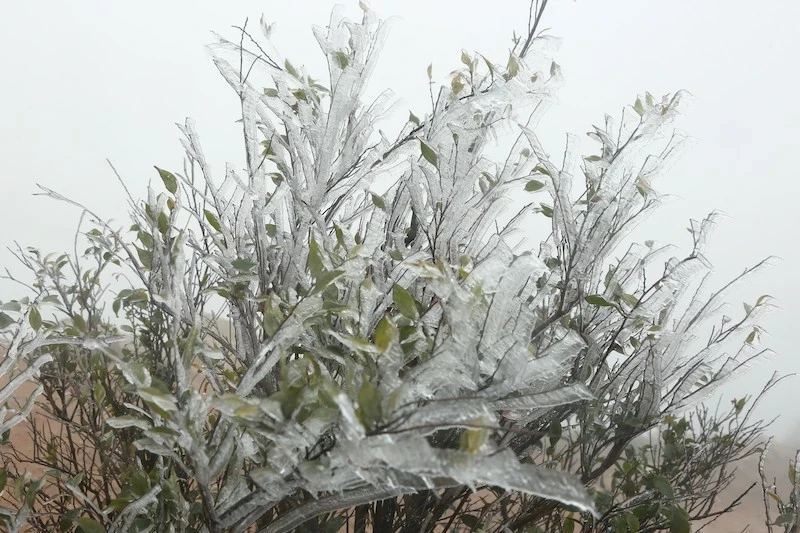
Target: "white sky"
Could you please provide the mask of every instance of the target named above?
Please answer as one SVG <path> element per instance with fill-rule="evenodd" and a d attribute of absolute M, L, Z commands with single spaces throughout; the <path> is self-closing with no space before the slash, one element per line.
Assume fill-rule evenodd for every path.
<path fill-rule="evenodd" d="M 764 342 L 780 354 L 726 390 L 739 397 L 760 387 L 774 370 L 784 373 L 800 371 L 800 357 L 792 341 L 800 306 L 798 237 L 800 192 L 795 162 L 800 143 L 800 107 L 797 102 L 800 3 L 787 0 L 742 1 L 550 0 L 544 26 L 564 41 L 556 58 L 566 78 L 558 106 L 551 109 L 539 130 L 550 152 L 561 151 L 565 132 L 585 133 L 607 113 L 614 116 L 646 90 L 657 96 L 687 88 L 695 97 L 678 127 L 697 139 L 675 167 L 654 185 L 658 191 L 674 197 L 643 226 L 643 237 L 678 244 L 686 251 L 691 242 L 685 229 L 689 218 L 701 218 L 715 208 L 727 214 L 714 236 L 709 254 L 722 282 L 768 254 L 782 257 L 765 275 L 755 277 L 734 297 L 752 302 L 761 294 L 772 294 L 781 306 L 763 322 L 769 333 Z M 212 65 L 204 45 L 212 42 L 211 29 L 230 37 L 247 16 L 254 31 L 261 14 L 276 22 L 274 40 L 283 56 L 322 75 L 321 58 L 309 27 L 328 23 L 331 1 L 145 0 L 131 4 L 94 0 L 72 2 L 50 1 L 0 3 L 0 46 L 5 74 L 0 89 L 0 230 L 0 267 L 16 268 L 5 248 L 16 242 L 54 252 L 70 248 L 79 213 L 75 208 L 32 195 L 38 182 L 85 204 L 105 217 L 126 221 L 125 197 L 105 161 L 110 158 L 136 196 L 143 197 L 148 180 L 158 180 L 152 165 L 179 170 L 183 157 L 174 123 L 194 117 L 210 161 L 220 170 L 225 161 L 242 161 L 236 97 Z M 500 63 L 506 58 L 512 30 L 525 31 L 527 0 L 403 0 L 373 0 L 372 5 L 382 17 L 397 17 L 371 84 L 372 94 L 389 87 L 419 117 L 428 110 L 426 66 L 433 61 L 434 75 L 442 77 L 459 66 L 460 50 L 478 51 Z M 800 409 L 793 407 L 800 378 L 792 378 L 770 397 L 760 412 L 764 416 L 782 415 L 774 430 L 784 432 L 800 423 Z M 21 296 L 19 288 L 0 280 L 0 300 Z M 345 1 L 350 17 L 359 16 L 356 0 Z M 585 152 L 596 147 L 584 136 Z"/>

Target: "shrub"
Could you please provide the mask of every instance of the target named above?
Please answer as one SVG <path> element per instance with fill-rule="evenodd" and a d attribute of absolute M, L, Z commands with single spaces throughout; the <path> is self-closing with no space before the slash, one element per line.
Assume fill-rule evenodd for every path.
<path fill-rule="evenodd" d="M 528 111 L 536 118 L 560 81 L 559 66 L 536 55 L 543 1 L 526 34 L 500 64 L 468 51 L 427 114 L 411 115 L 393 142 L 373 127 L 391 100 L 385 93 L 368 105 L 361 98 L 385 34 L 385 27 L 367 7 L 360 23 L 345 21 L 336 9 L 327 28 L 313 29 L 328 63 L 330 79 L 323 82 L 267 51 L 243 26 L 238 43 L 221 38 L 213 61 L 241 102 L 246 169 L 211 170 L 191 119 L 180 127 L 186 162 L 181 172 L 156 168 L 161 184 L 142 201 L 130 197 L 132 225 L 119 229 L 84 208 L 92 227 L 78 231 L 85 252 L 52 256 L 21 248 L 17 256 L 34 275 L 31 298 L 5 303 L 0 325 L 10 345 L 0 371 L 13 378 L 0 397 L 4 403 L 22 382 L 36 380 L 38 387 L 20 413 L 2 423 L 4 431 L 26 419 L 33 450 L 5 449 L 2 482 L 11 488 L 5 526 L 46 531 L 336 531 L 350 523 L 357 531 L 512 530 L 650 531 L 666 527 L 685 532 L 691 520 L 712 516 L 707 504 L 725 483 L 725 462 L 748 455 L 763 426 L 749 423 L 738 400 L 730 414 L 686 413 L 758 355 L 756 320 L 771 302 L 763 296 L 736 321 L 720 313 L 725 289 L 709 293 L 704 249 L 716 216 L 692 224 L 693 247 L 687 257 L 663 259 L 668 249 L 650 241 L 621 246 L 632 226 L 659 203 L 651 183 L 672 158 L 682 137 L 666 133 L 683 104 L 682 92 L 659 99 L 647 94 L 588 135 L 600 144 L 595 154 L 580 156 L 576 136 L 569 136 L 562 166 L 551 161 L 535 133 L 518 118 Z M 503 126 L 520 132 L 506 158 L 493 162 L 483 150 Z M 513 243 L 514 237 L 538 219 L 551 227 L 536 251 Z M 640 446 L 634 440 L 659 428 L 659 446 Z M 525 205 L 508 217 L 512 197 L 525 197 Z M 230 320 L 230 336 L 217 326 L 222 313 Z M 695 340 L 716 319 L 707 342 Z M 41 416 L 25 419 L 36 400 Z M 70 201 L 45 187 L 44 195 Z"/>

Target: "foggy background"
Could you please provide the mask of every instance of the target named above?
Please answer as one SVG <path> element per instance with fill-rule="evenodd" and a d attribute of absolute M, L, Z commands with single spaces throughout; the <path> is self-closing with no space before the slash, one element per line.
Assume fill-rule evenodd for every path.
<path fill-rule="evenodd" d="M 761 343 L 778 353 L 723 391 L 723 400 L 757 392 L 775 370 L 784 374 L 800 371 L 793 335 L 800 297 L 796 274 L 800 269 L 796 230 L 799 219 L 796 157 L 800 142 L 800 107 L 796 101 L 800 4 L 786 0 L 678 2 L 643 0 L 550 0 L 542 25 L 564 41 L 555 58 L 562 68 L 566 83 L 537 131 L 550 154 L 561 153 L 567 131 L 581 134 L 583 153 L 592 153 L 598 146 L 583 135 L 607 113 L 615 117 L 646 90 L 657 97 L 686 88 L 694 97 L 677 126 L 695 139 L 675 166 L 653 185 L 665 201 L 636 234 L 677 245 L 677 254 L 690 252 L 689 218 L 700 219 L 715 209 L 724 213 L 707 254 L 716 272 L 715 288 L 768 255 L 781 257 L 730 295 L 734 311 L 741 314 L 741 301 L 752 303 L 762 294 L 774 295 L 778 307 L 761 324 L 768 330 Z M 0 267 L 24 274 L 5 248 L 16 242 L 48 252 L 70 251 L 80 211 L 74 207 L 33 195 L 39 182 L 122 224 L 128 220 L 125 194 L 105 160 L 110 158 L 136 199 L 145 197 L 147 182 L 162 187 L 153 165 L 180 172 L 183 156 L 175 123 L 194 118 L 209 161 L 219 173 L 227 160 L 239 164 L 243 161 L 237 97 L 214 68 L 205 45 L 213 42 L 212 30 L 232 39 L 247 16 L 255 37 L 261 13 L 274 24 L 273 41 L 281 55 L 325 82 L 324 59 L 311 33 L 311 24 L 326 26 L 333 2 L 172 0 L 120 3 L 97 0 L 69 2 L 49 1 L 0 3 L 0 46 L 3 72 L 0 101 Z M 526 32 L 528 1 L 374 0 L 370 3 L 382 18 L 396 17 L 367 94 L 371 97 L 388 87 L 402 100 L 397 112 L 401 123 L 409 110 L 422 117 L 430 108 L 426 67 L 432 61 L 435 80 L 441 81 L 459 65 L 460 49 L 481 53 L 498 63 L 506 62 L 512 31 Z M 763 417 L 782 416 L 772 431 L 800 447 L 800 411 L 795 406 L 800 378 L 791 378 L 775 389 L 757 412 Z M 27 295 L 22 287 L 0 279 L 0 301 Z M 349 18 L 361 18 L 356 0 L 345 1 Z M 388 121 L 380 126 L 393 139 L 398 121 Z"/>

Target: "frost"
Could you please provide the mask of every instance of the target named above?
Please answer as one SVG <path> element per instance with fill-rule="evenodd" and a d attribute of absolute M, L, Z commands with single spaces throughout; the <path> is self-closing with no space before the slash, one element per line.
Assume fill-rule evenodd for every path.
<path fill-rule="evenodd" d="M 247 168 L 211 169 L 192 120 L 180 126 L 187 164 L 163 194 L 150 189 L 145 203 L 133 204 L 137 243 L 121 245 L 112 257 L 129 257 L 139 285 L 121 292 L 115 304 L 135 326 L 135 349 L 119 348 L 116 334 L 66 335 L 56 341 L 100 355 L 123 377 L 129 396 L 104 422 L 109 430 L 135 432 L 138 453 L 153 459 L 155 484 L 125 504 L 112 526 L 122 532 L 140 515 L 157 512 L 158 499 L 171 495 L 185 514 L 198 505 L 215 530 L 244 531 L 259 522 L 269 531 L 288 531 L 321 514 L 402 495 L 458 487 L 497 487 L 597 514 L 586 486 L 597 478 L 590 463 L 580 477 L 551 467 L 555 448 L 564 446 L 560 428 L 578 434 L 577 449 L 587 457 L 646 432 L 666 415 L 686 410 L 762 354 L 754 347 L 757 331 L 731 356 L 729 342 L 756 322 L 769 301 L 759 299 L 740 322 L 722 321 L 702 346 L 697 328 L 721 315 L 724 290 L 707 294 L 710 266 L 703 255 L 716 215 L 690 225 L 694 245 L 688 258 L 664 257 L 670 250 L 650 244 L 618 248 L 632 226 L 658 204 L 653 184 L 676 155 L 683 138 L 663 134 L 682 107 L 683 94 L 642 104 L 616 126 L 610 117 L 589 136 L 600 144 L 598 154 L 582 157 L 577 136 L 569 136 L 563 163 L 551 162 L 533 128 L 560 82 L 560 71 L 543 50 L 510 59 L 505 69 L 487 61 L 488 69 L 440 89 L 428 116 L 410 119 L 393 141 L 375 125 L 392 108 L 393 96 L 384 92 L 371 103 L 362 101 L 388 27 L 366 8 L 361 23 L 344 20 L 336 7 L 328 27 L 313 30 L 329 67 L 323 82 L 260 47 L 256 53 L 220 37 L 213 62 L 240 100 Z M 52 356 L 24 359 L 51 341 L 36 318 L 21 321 L 0 368 L 0 375 L 15 375 L 0 392 L 1 406 L 23 382 L 31 381 Z M 550 233 L 534 251 L 513 244 L 512 236 L 527 229 L 531 216 L 549 217 Z M 518 135 L 505 162 L 495 165 L 483 151 L 499 133 Z M 207 319 L 219 301 L 230 323 L 229 335 Z M 0 432 L 25 419 L 40 388 L 17 415 L 0 420 Z M 196 484 L 195 503 L 178 496 L 177 478 Z M 511 197 L 537 198 L 506 218 Z"/>

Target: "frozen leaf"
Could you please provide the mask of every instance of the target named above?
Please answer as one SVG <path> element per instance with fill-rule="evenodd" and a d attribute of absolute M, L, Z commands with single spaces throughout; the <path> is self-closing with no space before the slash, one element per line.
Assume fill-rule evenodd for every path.
<path fill-rule="evenodd" d="M 392 296 L 395 304 L 402 315 L 412 320 L 417 319 L 417 308 L 415 300 L 407 290 L 401 286 L 395 283 L 392 288 Z"/>
<path fill-rule="evenodd" d="M 360 389 L 358 395 L 358 401 L 359 411 L 363 420 L 365 427 L 370 428 L 374 427 L 376 423 L 381 420 L 381 406 L 382 398 L 379 390 L 372 382 L 365 380 Z"/>
<path fill-rule="evenodd" d="M 506 77 L 508 81 L 509 80 L 517 76 L 519 72 L 519 62 L 517 58 L 510 54 L 506 69 L 507 71 Z"/>
<path fill-rule="evenodd" d="M 338 51 L 335 55 L 338 64 L 340 68 L 345 69 L 349 64 L 349 57 L 346 53 L 342 51 Z"/>
<path fill-rule="evenodd" d="M 2 312 L 0 312 L 0 329 L 4 329 L 12 324 L 16 323 L 16 321 L 7 314 Z"/>
<path fill-rule="evenodd" d="M 211 226 L 213 228 L 218 232 L 222 231 L 220 222 L 214 214 L 208 210 L 204 210 L 204 216 L 207 221 Z"/>
<path fill-rule="evenodd" d="M 644 113 L 644 108 L 642 102 L 640 98 L 637 98 L 635 103 L 634 105 L 634 109 L 638 115 L 639 114 L 641 117 Z"/>
<path fill-rule="evenodd" d="M 308 295 L 311 296 L 320 293 L 326 289 L 331 283 L 344 274 L 344 270 L 336 270 L 332 271 L 326 271 L 321 273 L 317 279 L 313 289 Z"/>
<path fill-rule="evenodd" d="M 381 209 L 385 209 L 386 207 L 385 200 L 379 195 L 372 193 L 371 196 L 372 201 L 374 205 Z"/>
<path fill-rule="evenodd" d="M 151 424 L 144 420 L 131 416 L 119 416 L 107 420 L 106 424 L 112 428 L 119 429 L 130 427 L 134 427 L 145 430 L 151 427 Z"/>
<path fill-rule="evenodd" d="M 388 316 L 384 316 L 378 323 L 375 329 L 375 343 L 382 352 L 386 350 L 392 341 L 397 338 L 398 334 L 396 326 L 389 320 Z"/>
<path fill-rule="evenodd" d="M 230 262 L 234 269 L 241 272 L 248 272 L 255 268 L 257 264 L 245 258 L 238 258 Z"/>
<path fill-rule="evenodd" d="M 175 194 L 177 190 L 177 180 L 175 176 L 171 172 L 155 167 L 159 174 L 163 182 L 165 187 L 170 193 Z"/>
<path fill-rule="evenodd" d="M 484 428 L 468 428 L 462 433 L 460 446 L 462 450 L 472 453 L 478 452 L 488 440 L 490 431 Z"/>
<path fill-rule="evenodd" d="M 311 274 L 314 279 L 318 279 L 325 271 L 325 267 L 322 249 L 313 237 L 309 242 L 308 263 L 308 267 Z"/>
<path fill-rule="evenodd" d="M 545 186 L 543 182 L 536 180 L 529 180 L 525 186 L 525 190 L 529 192 L 533 192 L 537 191 L 541 189 Z"/>
<path fill-rule="evenodd" d="M 593 295 L 585 296 L 585 301 L 590 304 L 602 307 L 614 306 L 615 304 L 606 300 L 602 295 L 597 294 Z"/>
<path fill-rule="evenodd" d="M 438 162 L 438 157 L 435 151 L 423 141 L 420 138 L 420 146 L 422 155 L 424 159 L 434 166 L 437 166 Z"/>
<path fill-rule="evenodd" d="M 459 74 L 454 76 L 451 82 L 451 89 L 454 95 L 458 95 L 464 88 L 465 84 L 462 76 Z"/>
<path fill-rule="evenodd" d="M 33 329 L 38 331 L 42 325 L 42 319 L 39 311 L 37 307 L 31 307 L 29 311 L 28 321 L 30 325 Z"/>

